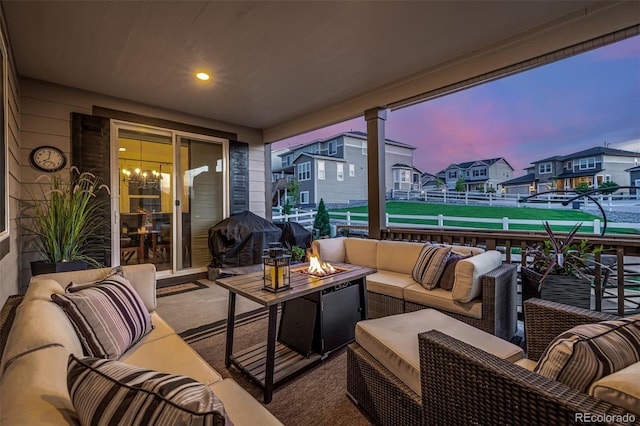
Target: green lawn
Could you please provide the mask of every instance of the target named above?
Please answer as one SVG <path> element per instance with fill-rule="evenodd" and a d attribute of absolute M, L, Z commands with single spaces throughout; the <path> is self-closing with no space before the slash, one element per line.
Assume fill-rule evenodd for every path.
<path fill-rule="evenodd" d="M 512 219 L 553 220 L 582 221 L 587 222 L 598 218 L 598 217 L 581 211 L 566 209 L 527 208 L 507 207 L 473 206 L 449 204 L 433 204 L 417 202 L 403 202 L 391 201 L 386 204 L 387 213 L 394 215 L 436 216 L 442 214 L 443 216 L 464 217 L 487 218 L 501 219 L 505 217 Z M 452 227 L 465 227 L 495 229 L 502 229 L 502 223 L 494 223 L 445 221 L 445 226 Z M 399 223 L 423 225 L 437 225 L 437 221 L 433 220 L 401 219 L 391 218 L 391 223 Z M 368 206 L 355 207 L 338 209 L 331 209 L 330 212 L 337 212 L 368 213 Z M 515 230 L 523 230 L 540 231 L 544 229 L 540 226 L 528 225 L 518 225 L 510 224 L 509 228 Z M 560 226 L 554 226 L 553 229 L 557 231 L 568 231 L 572 227 Z M 624 233 L 638 233 L 633 230 L 624 230 Z M 362 220 L 362 217 L 353 217 L 354 220 Z M 593 232 L 585 227 L 583 232 Z"/>

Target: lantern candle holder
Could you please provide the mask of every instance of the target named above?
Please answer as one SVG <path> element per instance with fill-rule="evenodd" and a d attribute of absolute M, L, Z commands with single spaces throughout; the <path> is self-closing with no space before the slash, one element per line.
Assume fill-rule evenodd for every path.
<path fill-rule="evenodd" d="M 285 249 L 278 243 L 272 243 L 269 248 L 265 252 L 263 256 L 264 289 L 271 292 L 278 292 L 290 288 L 290 269 L 291 255 L 287 253 Z"/>

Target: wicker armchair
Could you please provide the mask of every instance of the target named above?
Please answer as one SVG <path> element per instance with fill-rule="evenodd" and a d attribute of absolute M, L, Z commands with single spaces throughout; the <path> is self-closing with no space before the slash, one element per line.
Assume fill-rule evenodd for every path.
<path fill-rule="evenodd" d="M 422 393 L 422 424 L 430 425 L 469 424 L 548 424 L 559 425 L 585 423 L 576 421 L 576 413 L 588 413 L 592 415 L 623 415 L 627 412 L 619 407 L 607 403 L 503 360 L 437 331 L 430 331 L 419 335 L 420 366 Z M 559 334 L 577 325 L 618 318 L 614 316 L 535 299 L 525 301 L 525 324 L 528 358 L 538 360 L 547 345 Z M 629 423 L 602 422 L 589 424 L 629 424 Z M 635 415 L 637 425 L 639 419 Z"/>

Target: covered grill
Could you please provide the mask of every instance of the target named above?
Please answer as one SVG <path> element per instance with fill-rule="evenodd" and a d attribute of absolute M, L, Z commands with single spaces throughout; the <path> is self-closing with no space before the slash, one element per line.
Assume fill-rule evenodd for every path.
<path fill-rule="evenodd" d="M 295 246 L 306 249 L 310 247 L 312 239 L 312 233 L 296 222 L 276 222 L 275 225 L 279 227 L 282 231 L 281 241 L 285 247 L 291 248 L 291 247 Z"/>
<path fill-rule="evenodd" d="M 245 268 L 255 265 L 261 265 L 263 250 L 268 248 L 269 243 L 281 241 L 282 230 L 271 222 L 247 211 L 229 216 L 209 229 L 208 238 L 209 249 L 213 258 L 211 266 L 215 268 Z"/>

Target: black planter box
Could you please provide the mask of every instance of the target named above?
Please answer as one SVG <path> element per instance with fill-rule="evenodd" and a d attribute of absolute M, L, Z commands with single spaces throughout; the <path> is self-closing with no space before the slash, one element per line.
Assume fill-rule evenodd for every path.
<path fill-rule="evenodd" d="M 580 277 L 572 276 L 548 275 L 545 279 L 541 287 L 540 291 L 538 291 L 541 275 L 527 268 L 522 268 L 521 274 L 522 290 L 522 301 L 534 297 L 586 309 L 591 309 L 591 283 L 585 279 Z"/>
<path fill-rule="evenodd" d="M 87 263 L 82 260 L 75 260 L 69 262 L 51 263 L 40 261 L 31 262 L 31 268 L 32 276 L 60 272 L 67 272 L 87 269 Z"/>

